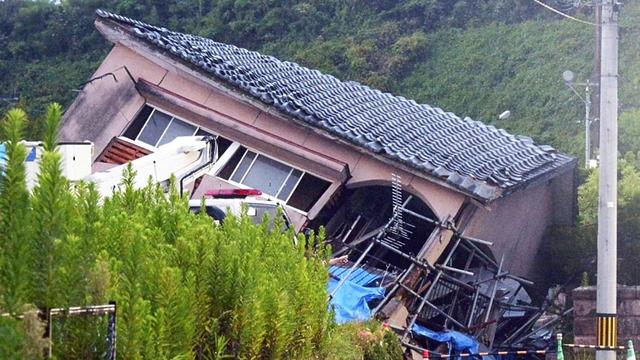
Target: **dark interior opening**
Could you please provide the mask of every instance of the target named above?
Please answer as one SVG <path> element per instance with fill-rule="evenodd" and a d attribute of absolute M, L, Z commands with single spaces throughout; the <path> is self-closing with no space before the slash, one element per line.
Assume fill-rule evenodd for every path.
<path fill-rule="evenodd" d="M 349 254 L 349 261 L 355 261 L 370 243 L 370 240 L 363 240 L 386 225 L 393 214 L 392 188 L 387 186 L 368 186 L 355 189 L 346 189 L 332 205 L 324 209 L 313 224 L 326 224 L 327 240 L 333 248 L 334 254 L 338 255 Z M 383 239 L 389 244 L 406 255 L 416 256 L 422 248 L 435 227 L 433 223 L 421 219 L 404 212 L 401 221 L 394 222 L 395 229 L 386 233 Z M 369 253 L 365 260 L 367 265 L 386 270 L 392 267 L 404 269 L 409 266 L 410 260 L 381 245 L 376 244 Z M 436 220 L 435 216 L 429 207 L 417 197 L 413 196 L 405 208 L 430 219 Z M 402 201 L 406 201 L 411 194 L 402 192 Z"/>
<path fill-rule="evenodd" d="M 150 106 L 146 105 L 139 111 L 139 113 L 134 119 L 131 124 L 123 134 L 123 136 L 133 140 L 135 140 L 142 129 L 146 121 L 153 110 Z"/>
<path fill-rule="evenodd" d="M 209 132 L 202 128 L 199 128 L 195 135 L 198 136 L 211 136 L 216 137 L 216 141 L 218 148 L 218 156 L 220 156 L 231 146 L 232 142 L 232 141 L 221 136 L 217 135 L 217 136 Z"/>
<path fill-rule="evenodd" d="M 219 177 L 226 180 L 229 180 L 235 169 L 238 164 L 242 158 L 246 150 L 247 149 L 243 147 L 239 147 L 238 149 L 217 175 Z"/>
<path fill-rule="evenodd" d="M 300 181 L 300 182 L 291 196 L 287 204 L 288 205 L 304 211 L 309 211 L 315 203 L 329 187 L 330 183 L 307 173 L 305 173 Z"/>

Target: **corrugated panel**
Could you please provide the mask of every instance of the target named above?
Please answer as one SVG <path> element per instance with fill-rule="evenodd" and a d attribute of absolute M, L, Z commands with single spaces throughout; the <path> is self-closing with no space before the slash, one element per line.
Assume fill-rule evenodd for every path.
<path fill-rule="evenodd" d="M 97 15 L 125 26 L 132 34 L 182 60 L 204 73 L 215 77 L 268 105 L 272 105 L 295 119 L 324 130 L 356 145 L 445 181 L 454 187 L 481 199 L 490 200 L 522 185 L 545 173 L 574 162 L 572 158 L 558 152 L 550 146 L 537 146 L 530 138 L 511 135 L 505 131 L 468 118 L 462 118 L 438 108 L 389 94 L 352 81 L 343 82 L 332 76 L 266 55 L 196 36 L 171 31 L 107 12 L 98 9 Z"/>

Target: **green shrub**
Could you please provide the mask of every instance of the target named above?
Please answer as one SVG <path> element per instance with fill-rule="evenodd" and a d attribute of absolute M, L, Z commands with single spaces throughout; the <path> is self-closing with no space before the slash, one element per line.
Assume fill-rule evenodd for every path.
<path fill-rule="evenodd" d="M 0 311 L 18 313 L 30 302 L 41 308 L 101 304 L 111 300 L 117 301 L 118 357 L 124 359 L 159 358 L 221 359 L 226 357 L 276 359 L 325 358 L 329 352 L 334 327 L 331 314 L 327 309 L 327 251 L 322 246 L 322 241 L 313 237 L 294 245 L 293 232 L 270 232 L 267 220 L 257 227 L 245 216 L 229 216 L 222 225 L 216 225 L 206 214 L 194 215 L 189 211 L 186 198 L 179 197 L 174 186 L 167 197 L 157 184 L 140 190 L 132 189 L 133 168 L 125 172 L 123 189 L 108 199 L 100 199 L 92 184 L 70 184 L 60 173 L 60 159 L 53 142 L 61 113 L 58 106 L 51 106 L 38 184 L 31 194 L 27 193 L 24 174 L 25 149 L 18 143 L 26 118 L 25 113 L 14 109 L 4 119 L 9 161 L 0 180 L 0 221 L 4 227 L 0 237 L 1 288 Z M 56 358 L 99 358 L 104 350 L 105 318 L 64 318 L 54 321 L 53 353 Z M 0 321 L 0 353 L 11 354 L 20 349 L 33 349 L 32 333 L 42 334 L 42 329 L 26 331 L 19 321 L 7 318 Z"/>
<path fill-rule="evenodd" d="M 372 330 L 363 332 L 361 334 L 361 341 L 363 341 L 364 355 L 364 360 L 389 360 L 402 359 L 403 355 L 401 346 L 397 336 L 392 331 L 387 328 L 383 327 L 376 323 L 370 323 Z"/>
<path fill-rule="evenodd" d="M 326 356 L 327 359 L 346 360 L 350 359 L 357 360 L 394 360 L 403 358 L 403 352 L 397 335 L 389 329 L 384 327 L 378 321 L 371 321 L 364 323 L 349 323 L 337 326 L 333 330 L 330 334 L 331 340 L 330 339 L 331 347 Z"/>

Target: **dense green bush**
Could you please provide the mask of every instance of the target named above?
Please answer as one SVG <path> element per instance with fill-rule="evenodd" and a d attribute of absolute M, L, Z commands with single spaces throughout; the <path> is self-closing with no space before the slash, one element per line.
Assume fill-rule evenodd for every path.
<path fill-rule="evenodd" d="M 109 199 L 101 199 L 91 184 L 71 184 L 61 175 L 59 154 L 55 152 L 55 134 L 60 118 L 60 107 L 54 105 L 48 109 L 44 147 L 37 187 L 29 194 L 25 182 L 25 148 L 19 143 L 26 118 L 22 110 L 12 110 L 4 117 L 3 128 L 9 159 L 0 180 L 0 311 L 21 314 L 33 304 L 39 308 L 77 306 L 118 301 L 118 357 L 124 359 L 154 358 L 186 358 L 213 359 L 231 356 L 235 358 L 300 359 L 329 357 L 331 334 L 336 328 L 327 307 L 327 285 L 326 250 L 312 238 L 295 246 L 293 232 L 270 232 L 267 222 L 255 227 L 248 218 L 228 216 L 223 225 L 215 225 L 209 217 L 190 213 L 185 199 L 172 190 L 167 197 L 156 184 L 141 190 L 134 190 L 131 184 L 134 174 L 131 168 L 124 177 L 122 190 Z M 96 318 L 68 318 L 54 321 L 53 351 L 56 358 L 98 358 L 104 350 L 105 319 Z M 43 345 L 36 341 L 42 334 L 37 325 L 9 318 L 0 318 L 0 358 L 28 358 L 40 353 Z"/>
<path fill-rule="evenodd" d="M 375 321 L 371 321 L 364 323 L 348 323 L 340 326 L 330 333 L 330 341 L 331 346 L 328 351 L 326 358 L 340 360 L 388 360 L 403 359 L 403 354 L 402 349 L 397 335 L 388 328 Z"/>

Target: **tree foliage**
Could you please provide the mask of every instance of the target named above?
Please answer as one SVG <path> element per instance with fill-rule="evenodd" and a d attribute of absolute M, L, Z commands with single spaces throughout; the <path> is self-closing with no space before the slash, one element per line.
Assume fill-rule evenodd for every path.
<path fill-rule="evenodd" d="M 576 285 L 579 280 L 579 275 L 583 272 L 587 272 L 592 280 L 596 278 L 596 259 L 598 200 L 599 175 L 597 169 L 589 172 L 585 181 L 578 189 L 579 214 L 577 227 L 573 228 L 561 227 L 553 229 L 547 236 L 547 243 L 541 249 L 541 254 L 545 265 L 557 270 L 548 274 L 548 278 L 544 279 L 545 285 L 560 284 L 572 279 Z M 634 153 L 629 152 L 619 161 L 618 182 L 618 200 L 617 204 L 618 218 L 617 227 L 618 249 L 618 280 L 620 284 L 633 285 L 640 284 L 640 266 L 637 259 L 640 255 L 640 245 L 638 241 L 640 237 L 640 227 L 637 219 L 640 212 L 640 163 Z"/>
<path fill-rule="evenodd" d="M 0 242 L 2 246 L 0 261 L 0 289 L 3 308 L 10 312 L 22 311 L 22 305 L 26 303 L 28 298 L 29 268 L 25 261 L 29 256 L 29 247 L 25 239 L 29 238 L 31 214 L 28 203 L 29 199 L 26 182 L 26 172 L 24 162 L 27 155 L 25 147 L 20 144 L 23 135 L 25 112 L 16 108 L 7 113 L 2 124 L 3 133 L 7 140 L 5 144 L 7 158 L 5 168 L 0 174 L 0 222 L 2 229 L 0 233 Z M 12 259 L 22 259 L 16 262 Z"/>

